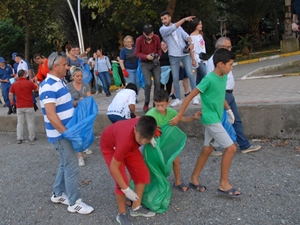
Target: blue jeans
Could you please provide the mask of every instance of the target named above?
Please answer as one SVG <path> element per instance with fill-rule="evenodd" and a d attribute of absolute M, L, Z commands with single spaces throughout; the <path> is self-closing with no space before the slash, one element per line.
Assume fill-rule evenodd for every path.
<path fill-rule="evenodd" d="M 117 122 L 118 121 L 126 120 L 125 116 L 123 117 L 116 115 L 110 114 L 112 115 L 108 115 L 109 120 L 113 123 Z"/>
<path fill-rule="evenodd" d="M 235 117 L 235 120 L 233 126 L 237 135 L 237 143 L 239 144 L 240 150 L 243 150 L 249 148 L 251 145 L 248 140 L 245 136 L 243 131 L 243 127 L 242 123 L 237 106 L 233 94 L 231 93 L 226 92 L 226 94 L 225 98 L 231 109 Z"/>
<path fill-rule="evenodd" d="M 196 88 L 196 83 L 193 72 L 192 71 L 192 63 L 190 55 L 186 55 L 179 57 L 169 56 L 169 62 L 170 62 L 173 79 L 173 83 L 175 91 L 175 95 L 177 99 L 181 99 L 179 81 L 179 72 L 180 62 L 181 60 L 185 68 L 187 76 L 189 79 L 192 90 Z"/>
<path fill-rule="evenodd" d="M 132 83 L 136 85 L 137 89 L 137 96 L 140 88 L 139 81 L 139 79 L 137 73 L 137 69 L 126 69 L 126 70 L 128 73 L 129 74 L 128 77 L 124 77 L 126 81 L 127 84 Z"/>
<path fill-rule="evenodd" d="M 8 107 L 10 107 L 9 92 L 11 85 L 10 83 L 4 83 L 6 84 L 1 84 L 2 93 L 5 103 L 7 106 Z"/>
<path fill-rule="evenodd" d="M 197 69 L 196 85 L 198 85 L 205 76 L 207 74 L 206 65 L 201 61 L 199 64 L 198 68 Z"/>
<path fill-rule="evenodd" d="M 110 75 L 108 71 L 104 71 L 106 72 L 99 72 L 98 76 L 100 79 L 102 83 L 102 87 L 105 93 L 108 94 L 109 92 L 109 91 L 111 84 L 111 79 Z"/>
<path fill-rule="evenodd" d="M 54 192 L 56 196 L 61 196 L 62 192 L 66 192 L 70 205 L 74 205 L 75 203 L 81 196 L 78 189 L 78 180 L 79 170 L 77 154 L 72 145 L 71 141 L 63 138 L 53 143 L 50 144 L 56 149 L 58 153 L 60 161 L 60 165 L 56 177 L 54 184 Z"/>

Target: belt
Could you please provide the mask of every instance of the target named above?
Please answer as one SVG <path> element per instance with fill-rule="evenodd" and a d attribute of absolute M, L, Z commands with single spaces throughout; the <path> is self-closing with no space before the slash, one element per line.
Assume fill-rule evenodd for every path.
<path fill-rule="evenodd" d="M 227 93 L 232 93 L 234 91 L 232 90 L 226 90 Z"/>
<path fill-rule="evenodd" d="M 153 61 L 140 61 L 143 63 L 153 63 Z"/>

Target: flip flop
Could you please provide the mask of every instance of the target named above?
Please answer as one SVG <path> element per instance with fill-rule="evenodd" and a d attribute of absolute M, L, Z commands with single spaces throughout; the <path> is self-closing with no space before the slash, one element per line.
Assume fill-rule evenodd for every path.
<path fill-rule="evenodd" d="M 178 189 L 182 191 L 183 192 L 187 192 L 189 188 L 190 187 L 188 187 L 183 183 L 179 184 L 181 185 L 176 185 L 175 181 L 173 184 L 173 187 Z M 185 187 L 187 187 L 187 190 L 185 191 L 182 189 Z"/>
<path fill-rule="evenodd" d="M 207 190 L 206 186 L 200 184 L 198 185 L 192 184 L 194 183 L 189 182 L 189 187 L 200 192 L 203 192 Z M 202 187 L 206 188 L 205 189 L 204 191 L 201 191 Z"/>
<path fill-rule="evenodd" d="M 126 198 L 125 202 L 125 206 L 130 207 L 132 207 L 133 201 L 127 198 Z M 131 205 L 127 204 L 126 204 L 129 200 L 130 204 Z"/>
<path fill-rule="evenodd" d="M 235 194 L 236 191 L 238 191 L 234 188 L 232 188 L 226 191 L 223 191 L 219 189 L 218 190 L 217 192 L 220 194 L 224 195 L 228 197 L 234 198 L 238 198 L 242 196 L 242 192 L 241 194 Z M 231 192 L 232 194 L 232 195 L 230 194 Z"/>

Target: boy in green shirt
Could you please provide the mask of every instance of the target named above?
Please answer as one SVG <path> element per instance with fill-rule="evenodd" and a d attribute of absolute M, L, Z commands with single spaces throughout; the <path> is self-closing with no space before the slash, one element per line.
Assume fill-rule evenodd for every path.
<path fill-rule="evenodd" d="M 170 122 L 170 125 L 175 125 L 179 122 L 185 111 L 189 103 L 194 97 L 200 93 L 202 106 L 202 111 L 201 122 L 205 127 L 205 133 L 204 148 L 199 156 L 193 172 L 189 180 L 189 186 L 200 191 L 205 191 L 206 187 L 201 185 L 198 178 L 208 158 L 212 152 L 215 146 L 220 146 L 226 149 L 225 153 L 223 156 L 221 164 L 221 176 L 218 191 L 218 193 L 231 197 L 240 197 L 242 194 L 230 185 L 228 178 L 228 174 L 231 162 L 235 152 L 236 152 L 236 147 L 221 123 L 223 114 L 223 109 L 225 108 L 228 115 L 230 123 L 234 123 L 234 116 L 225 99 L 227 75 L 232 69 L 232 65 L 236 56 L 226 49 L 217 49 L 214 55 L 213 59 L 215 67 L 214 71 L 206 75 L 193 91 L 189 94 L 183 103 L 178 115 L 173 118 Z"/>
<path fill-rule="evenodd" d="M 168 92 L 165 90 L 160 90 L 155 92 L 154 99 L 155 107 L 150 110 L 146 113 L 146 115 L 151 116 L 155 118 L 158 126 L 162 126 L 168 124 L 170 120 L 170 119 L 174 118 L 177 114 L 177 113 L 178 112 L 173 109 L 167 107 L 169 103 L 170 104 Z M 175 177 L 175 181 L 173 185 L 175 187 L 183 191 L 184 192 L 188 190 L 188 188 L 185 184 L 181 182 L 180 177 L 180 165 L 179 156 L 177 156 L 174 161 L 173 164 L 173 169 Z M 202 112 L 198 111 L 194 116 L 188 117 L 181 117 L 180 121 L 185 122 L 191 122 L 196 120 L 200 118 Z"/>

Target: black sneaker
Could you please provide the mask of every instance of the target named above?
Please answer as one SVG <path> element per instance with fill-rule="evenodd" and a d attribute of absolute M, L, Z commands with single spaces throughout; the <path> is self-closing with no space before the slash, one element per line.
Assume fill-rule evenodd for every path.
<path fill-rule="evenodd" d="M 17 143 L 20 144 L 22 143 L 22 140 L 17 140 Z"/>
<path fill-rule="evenodd" d="M 172 99 L 176 99 L 176 96 L 173 94 L 171 94 L 168 96 Z"/>
<path fill-rule="evenodd" d="M 118 214 L 117 215 L 116 220 L 122 225 L 132 225 L 131 221 L 129 220 L 127 214 L 125 213 L 120 214 L 122 215 Z"/>

